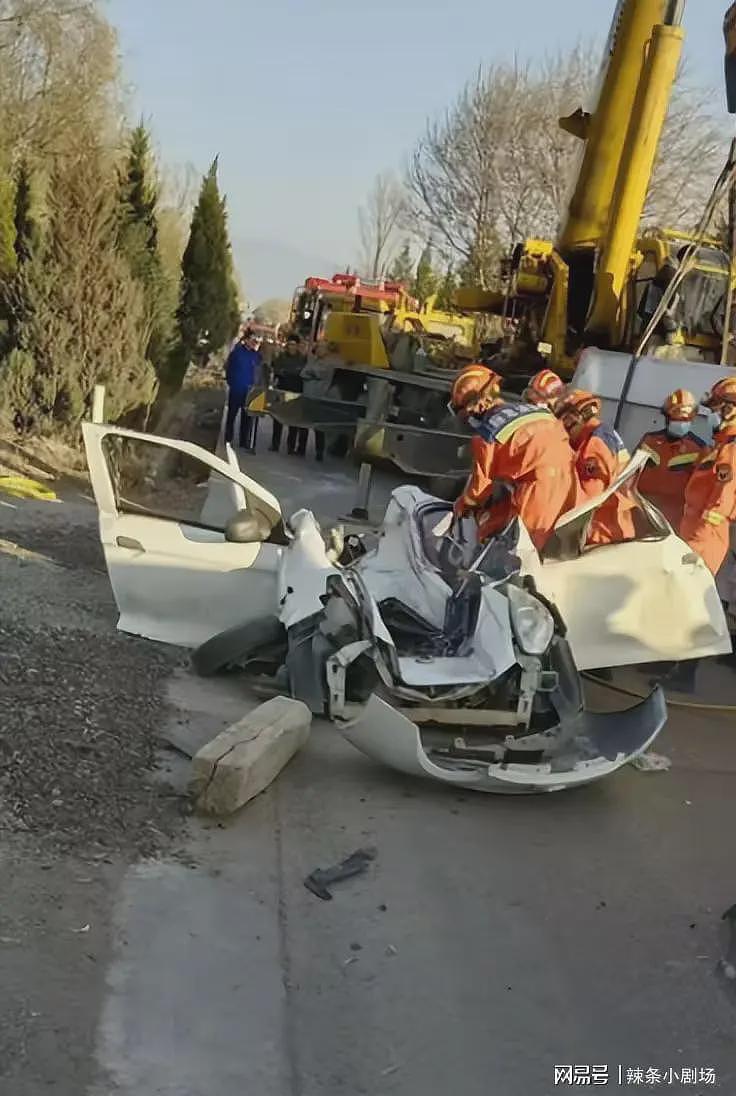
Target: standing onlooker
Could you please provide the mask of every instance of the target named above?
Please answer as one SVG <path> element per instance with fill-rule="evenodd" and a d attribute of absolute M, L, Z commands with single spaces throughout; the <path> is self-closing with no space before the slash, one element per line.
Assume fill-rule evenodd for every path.
<path fill-rule="evenodd" d="M 258 337 L 246 330 L 229 354 L 225 368 L 226 380 L 229 388 L 225 434 L 225 442 L 232 444 L 234 435 L 235 420 L 240 414 L 239 444 L 241 448 L 251 453 L 255 452 L 255 418 L 246 414 L 245 407 L 248 392 L 254 383 L 261 368 L 260 343 Z"/>
<path fill-rule="evenodd" d="M 304 395 L 313 398 L 321 398 L 326 397 L 333 383 L 335 369 L 342 363 L 337 354 L 338 348 L 335 343 L 317 342 L 312 357 L 301 371 Z M 323 431 L 314 430 L 316 461 L 323 461 L 326 437 Z"/>
<path fill-rule="evenodd" d="M 284 351 L 277 356 L 272 365 L 275 387 L 283 391 L 301 393 L 303 389 L 301 372 L 306 363 L 306 358 L 301 349 L 300 338 L 296 335 L 288 335 Z M 287 436 L 287 450 L 289 454 L 305 455 L 308 436 L 307 429 L 289 426 Z M 274 419 L 273 423 L 271 451 L 277 452 L 280 448 L 283 431 L 283 424 Z"/>

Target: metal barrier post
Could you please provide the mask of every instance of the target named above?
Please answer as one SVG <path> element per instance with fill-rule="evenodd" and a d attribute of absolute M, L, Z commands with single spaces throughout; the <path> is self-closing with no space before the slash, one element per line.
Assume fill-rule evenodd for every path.
<path fill-rule="evenodd" d="M 370 464 L 363 463 L 360 467 L 357 492 L 356 503 L 350 515 L 353 520 L 369 522 L 369 508 L 370 494 L 372 486 L 373 468 Z"/>
<path fill-rule="evenodd" d="M 364 425 L 356 427 L 356 442 L 363 431 L 366 437 L 371 433 L 371 428 L 380 430 L 381 424 L 388 416 L 393 397 L 392 385 L 388 380 L 372 378 L 367 381 L 367 391 L 368 397 Z M 355 505 L 350 515 L 351 519 L 362 522 L 369 522 L 369 505 L 373 474 L 373 465 L 363 461 L 360 466 Z"/>
<path fill-rule="evenodd" d="M 104 385 L 94 385 L 91 418 L 92 423 L 96 424 L 100 424 L 104 423 L 104 410 L 105 394 L 106 390 Z"/>

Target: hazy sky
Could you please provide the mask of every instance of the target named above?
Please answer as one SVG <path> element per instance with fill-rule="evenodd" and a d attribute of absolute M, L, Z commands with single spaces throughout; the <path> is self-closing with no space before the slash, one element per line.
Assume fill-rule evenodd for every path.
<path fill-rule="evenodd" d="M 342 262 L 356 261 L 356 210 L 377 171 L 400 167 L 429 116 L 442 111 L 481 62 L 513 57 L 533 58 L 583 39 L 604 38 L 610 24 L 615 0 L 232 0 L 107 0 L 107 11 L 119 31 L 126 76 L 131 88 L 132 108 L 149 118 L 164 159 L 204 170 L 217 152 L 220 156 L 222 184 L 228 195 L 233 237 L 271 241 Z M 714 103 L 720 103 L 723 48 L 722 20 L 727 0 L 689 0 L 687 13 L 688 53 L 699 79 L 714 86 Z"/>

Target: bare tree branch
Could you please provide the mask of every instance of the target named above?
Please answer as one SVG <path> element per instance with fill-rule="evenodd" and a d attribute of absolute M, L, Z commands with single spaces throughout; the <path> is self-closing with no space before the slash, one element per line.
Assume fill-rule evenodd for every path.
<path fill-rule="evenodd" d="M 53 156 L 64 151 L 78 126 L 87 121 L 112 138 L 109 121 L 119 115 L 114 99 L 117 94 L 118 62 L 115 34 L 92 0 L 0 0 L 0 156 L 16 158 L 30 154 Z"/>
<path fill-rule="evenodd" d="M 392 174 L 378 174 L 364 204 L 358 211 L 359 228 L 362 248 L 360 269 L 366 276 L 375 280 L 384 277 L 394 257 L 397 240 L 397 234 L 405 208 L 406 197 L 403 188 Z"/>
<path fill-rule="evenodd" d="M 481 285 L 492 282 L 499 255 L 528 235 L 554 239 L 567 202 L 581 149 L 580 142 L 559 129 L 558 120 L 589 100 L 599 71 L 598 50 L 582 44 L 568 53 L 547 59 L 541 66 L 525 67 L 517 63 L 494 65 L 479 71 L 442 118 L 429 123 L 411 158 L 407 175 L 407 227 L 421 238 L 431 237 L 446 259 L 470 268 Z M 696 222 L 725 152 L 725 142 L 710 109 L 708 93 L 692 85 L 683 71 L 675 89 L 644 216 L 645 222 L 674 223 L 687 230 Z"/>

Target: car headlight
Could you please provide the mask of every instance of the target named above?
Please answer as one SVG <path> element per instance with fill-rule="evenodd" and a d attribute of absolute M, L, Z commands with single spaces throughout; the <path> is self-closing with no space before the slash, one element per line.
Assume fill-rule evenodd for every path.
<path fill-rule="evenodd" d="M 554 633 L 554 621 L 550 613 L 543 604 L 525 590 L 513 585 L 508 585 L 506 591 L 510 612 L 510 619 L 517 642 L 526 655 L 543 655 L 551 643 Z"/>

